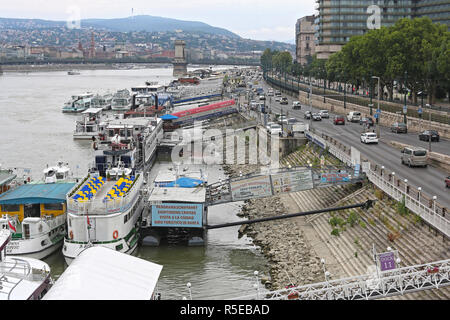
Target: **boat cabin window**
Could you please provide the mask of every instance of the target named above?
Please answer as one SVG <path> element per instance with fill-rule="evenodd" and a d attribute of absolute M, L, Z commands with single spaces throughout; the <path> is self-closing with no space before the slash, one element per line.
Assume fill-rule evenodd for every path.
<path fill-rule="evenodd" d="M 1 205 L 2 212 L 19 212 L 20 210 L 20 205 L 10 204 L 5 204 Z"/>
<path fill-rule="evenodd" d="M 25 204 L 24 207 L 24 216 L 27 217 L 40 217 L 40 204 Z"/>
<path fill-rule="evenodd" d="M 60 211 L 63 210 L 63 204 L 61 203 L 47 203 L 49 204 L 44 204 L 44 209 L 47 210 L 56 210 Z"/>
<path fill-rule="evenodd" d="M 64 179 L 65 178 L 65 174 L 63 173 L 57 172 L 56 174 L 56 178 L 59 179 Z"/>

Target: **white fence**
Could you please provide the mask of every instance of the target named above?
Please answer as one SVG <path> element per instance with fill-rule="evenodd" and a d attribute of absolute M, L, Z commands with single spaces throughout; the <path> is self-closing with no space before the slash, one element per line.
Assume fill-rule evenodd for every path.
<path fill-rule="evenodd" d="M 450 237 L 450 222 L 446 216 L 447 208 L 441 205 L 435 200 L 427 197 L 421 193 L 421 191 L 405 184 L 402 179 L 383 172 L 383 168 L 373 163 L 369 162 L 370 166 L 366 173 L 370 182 L 374 184 L 384 192 L 397 201 L 402 201 L 403 197 L 405 200 L 405 206 L 414 213 L 421 217 L 425 221 L 448 237 Z M 323 134 L 319 134 L 309 131 L 304 134 L 308 139 L 317 144 L 323 148 L 328 148 L 329 152 L 337 158 L 348 165 L 352 167 L 351 149 L 334 139 Z"/>

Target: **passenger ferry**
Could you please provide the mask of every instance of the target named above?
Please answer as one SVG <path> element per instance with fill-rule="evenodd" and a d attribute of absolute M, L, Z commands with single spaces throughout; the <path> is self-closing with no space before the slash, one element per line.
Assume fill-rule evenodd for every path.
<path fill-rule="evenodd" d="M 74 139 L 87 140 L 92 140 L 93 137 L 97 137 L 99 132 L 99 124 L 101 120 L 100 118 L 103 110 L 102 108 L 90 108 L 82 112 L 82 118 L 76 122 L 76 127 L 73 136 Z"/>
<path fill-rule="evenodd" d="M 54 252 L 62 246 L 64 237 L 66 233 L 66 195 L 68 191 L 74 187 L 75 183 L 63 183 L 29 183 L 17 186 L 0 195 L 0 229 L 10 229 L 12 233 L 12 241 L 7 245 L 6 249 L 7 255 L 18 255 L 41 259 L 46 257 Z"/>
<path fill-rule="evenodd" d="M 64 107 L 62 108 L 62 112 L 65 113 L 76 113 L 81 112 L 87 109 L 91 106 L 91 101 L 95 94 L 87 92 L 89 93 L 86 93 L 72 96 L 71 100 L 65 103 Z"/>
<path fill-rule="evenodd" d="M 144 179 L 143 173 L 156 157 L 156 149 L 158 141 L 163 137 L 162 120 L 157 118 L 131 118 L 111 120 L 100 125 L 101 134 L 99 143 L 96 147 L 95 154 L 95 163 L 89 171 L 88 175 L 67 194 L 68 212 L 67 219 L 68 233 L 64 241 L 63 254 L 68 265 L 85 249 L 94 246 L 103 246 L 124 253 L 131 254 L 136 248 L 138 243 L 142 214 L 144 206 L 141 191 Z"/>
<path fill-rule="evenodd" d="M 104 110 L 110 110 L 111 108 L 113 96 L 111 93 L 107 93 L 103 95 L 98 94 L 93 97 L 91 103 L 91 107 L 94 108 L 100 108 Z"/>
<path fill-rule="evenodd" d="M 9 257 L 7 254 L 7 248 L 12 236 L 9 230 L 0 230 L 0 273 L 1 277 L 0 282 L 0 300 L 39 300 L 48 292 L 51 287 L 53 282 L 50 276 L 50 268 L 48 264 L 37 259 L 22 257 Z"/>
<path fill-rule="evenodd" d="M 123 89 L 116 92 L 112 98 L 111 109 L 115 111 L 127 111 L 131 109 L 132 103 L 132 97 L 127 89 Z"/>

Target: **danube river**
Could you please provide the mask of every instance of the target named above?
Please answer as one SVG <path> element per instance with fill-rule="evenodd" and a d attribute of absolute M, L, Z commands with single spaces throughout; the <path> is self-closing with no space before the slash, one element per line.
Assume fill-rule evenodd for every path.
<path fill-rule="evenodd" d="M 0 164 L 4 167 L 30 168 L 34 179 L 42 179 L 42 170 L 48 165 L 54 165 L 59 159 L 68 162 L 75 176 L 82 176 L 93 161 L 90 142 L 74 141 L 72 135 L 78 115 L 62 114 L 61 109 L 70 96 L 88 91 L 95 93 L 114 92 L 121 89 L 143 84 L 147 81 L 156 81 L 164 85 L 173 80 L 171 68 L 154 68 L 130 70 L 83 70 L 79 76 L 68 76 L 66 72 L 5 73 L 0 79 L 0 125 L 2 138 L 0 145 Z M 223 228 L 208 231 L 206 246 L 202 247 L 164 246 L 156 248 L 139 247 L 135 255 L 163 266 L 158 287 L 164 299 L 175 299 L 190 298 L 186 283 L 191 282 L 192 298 L 197 299 L 223 299 L 245 295 L 254 292 L 254 270 L 267 275 L 269 266 L 257 247 L 246 237 L 238 238 L 238 227 Z M 232 203 L 209 208 L 208 224 L 216 224 L 240 220 L 235 214 L 239 211 L 240 203 Z M 61 251 L 45 259 L 51 266 L 53 279 L 57 279 L 66 267 Z M 224 177 L 220 167 L 208 167 L 208 177 L 215 179 Z"/>

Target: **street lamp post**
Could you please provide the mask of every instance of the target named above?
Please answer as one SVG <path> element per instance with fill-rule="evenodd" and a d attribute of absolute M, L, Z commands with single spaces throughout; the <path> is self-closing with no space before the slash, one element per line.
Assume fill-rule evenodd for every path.
<path fill-rule="evenodd" d="M 404 111 L 403 109 L 404 117 L 404 122 L 406 126 L 407 124 L 407 71 L 405 71 L 405 82 L 404 84 L 405 88 L 404 105 Z"/>
<path fill-rule="evenodd" d="M 380 126 L 379 126 L 381 114 L 380 105 L 380 77 L 374 76 L 370 77 L 378 80 L 378 99 L 377 105 L 378 103 L 377 110 L 376 124 L 377 130 L 377 137 L 380 138 Z"/>
<path fill-rule="evenodd" d="M 431 106 L 430 104 L 426 104 L 426 105 L 429 110 L 428 109 L 429 117 L 429 152 L 433 151 L 431 149 Z"/>

